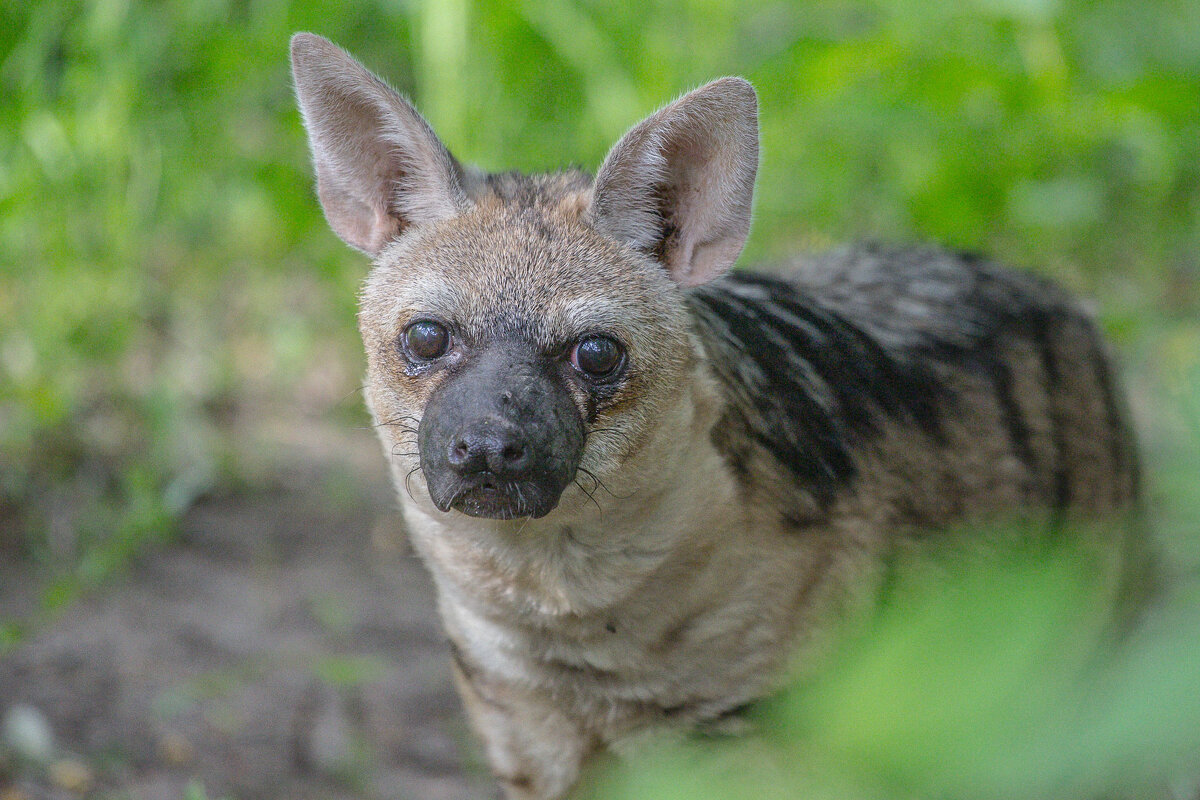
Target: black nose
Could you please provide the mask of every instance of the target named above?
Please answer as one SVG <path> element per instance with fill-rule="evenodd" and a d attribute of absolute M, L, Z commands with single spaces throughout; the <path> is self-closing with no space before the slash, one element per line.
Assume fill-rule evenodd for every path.
<path fill-rule="evenodd" d="M 465 477 L 488 471 L 500 478 L 515 479 L 524 475 L 530 464 L 529 450 L 522 438 L 518 428 L 507 424 L 486 422 L 467 428 L 451 439 L 448 451 L 448 463 L 453 470 Z"/>

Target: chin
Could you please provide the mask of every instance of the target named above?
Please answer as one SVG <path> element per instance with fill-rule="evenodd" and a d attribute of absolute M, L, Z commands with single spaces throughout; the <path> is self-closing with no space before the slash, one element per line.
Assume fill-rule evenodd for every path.
<path fill-rule="evenodd" d="M 463 489 L 455 494 L 445 505 L 436 503 L 443 512 L 452 509 L 472 517 L 502 520 L 511 520 L 525 518 L 541 518 L 550 513 L 558 504 L 559 496 L 550 497 L 538 487 L 518 484 L 494 485 L 490 483 Z"/>

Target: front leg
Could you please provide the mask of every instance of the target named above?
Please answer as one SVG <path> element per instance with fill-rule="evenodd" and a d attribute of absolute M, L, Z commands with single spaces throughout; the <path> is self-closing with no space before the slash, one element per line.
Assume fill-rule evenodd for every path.
<path fill-rule="evenodd" d="M 578 779 L 583 759 L 596 748 L 595 740 L 550 701 L 548 697 L 495 680 L 467 661 L 457 646 L 451 644 L 456 684 L 472 726 L 482 738 L 491 770 L 502 786 L 507 800 L 557 800 L 566 796 Z"/>

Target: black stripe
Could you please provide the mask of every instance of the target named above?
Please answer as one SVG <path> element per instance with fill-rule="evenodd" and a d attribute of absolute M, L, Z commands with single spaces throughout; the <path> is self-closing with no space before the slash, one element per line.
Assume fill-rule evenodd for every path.
<path fill-rule="evenodd" d="M 892 417 L 904 418 L 916 423 L 930 436 L 939 436 L 943 403 L 949 396 L 927 364 L 902 362 L 861 329 L 835 313 L 802 296 L 785 282 L 754 275 L 744 275 L 739 282 L 756 285 L 767 292 L 771 302 L 823 334 L 830 347 L 819 346 L 802 352 L 829 385 L 846 388 L 847 392 L 861 392 L 869 402 L 850 396 L 845 397 L 844 407 L 872 405 Z M 805 342 L 797 341 L 798 346 L 804 347 Z"/>
<path fill-rule="evenodd" d="M 806 385 L 792 361 L 793 354 L 762 335 L 763 320 L 754 308 L 724 292 L 705 292 L 702 298 L 705 307 L 714 314 L 726 330 L 736 352 L 753 361 L 765 384 L 758 387 L 745 386 L 752 408 L 738 409 L 741 423 L 751 438 L 764 447 L 791 471 L 813 487 L 822 502 L 830 501 L 837 486 L 853 476 L 855 469 L 837 419 L 812 396 L 812 387 Z M 735 380 L 734 373 L 725 373 Z"/>
<path fill-rule="evenodd" d="M 993 329 L 983 336 L 964 343 L 950 343 L 940 340 L 931 340 L 923 345 L 919 350 L 925 357 L 951 365 L 979 377 L 991 384 L 999 407 L 1000 417 L 1013 453 L 1032 474 L 1036 475 L 1037 464 L 1032 449 L 1031 432 L 1013 392 L 1013 378 L 1012 371 L 1000 351 L 999 330 Z"/>
<path fill-rule="evenodd" d="M 733 411 L 745 432 L 812 488 L 822 504 L 831 501 L 837 488 L 856 475 L 850 448 L 878 434 L 884 417 L 911 421 L 929 435 L 940 437 L 940 416 L 950 395 L 927 364 L 901 362 L 874 339 L 840 315 L 819 305 L 781 280 L 738 272 L 722 281 L 703 287 L 692 295 L 701 309 L 719 322 L 730 353 L 753 362 L 753 370 L 717 365 L 719 375 L 729 382 L 740 381 L 749 406 Z M 762 376 L 761 386 L 745 386 L 743 378 L 749 373 Z M 725 453 L 744 472 L 745 454 Z M 762 297 L 747 297 L 740 287 L 754 288 Z M 717 446 L 730 447 L 721 436 Z"/>
<path fill-rule="evenodd" d="M 985 371 L 990 374 L 997 397 L 1006 430 L 1015 454 L 1032 474 L 1036 474 L 1037 463 L 1032 448 L 1030 429 L 1013 392 L 1013 372 L 993 344 L 987 351 Z"/>
<path fill-rule="evenodd" d="M 1070 482 L 1067 467 L 1067 443 L 1061 411 L 1056 398 L 1060 389 L 1062 377 L 1055 348 L 1055 342 L 1052 332 L 1053 322 L 1041 314 L 1033 329 L 1032 335 L 1041 357 L 1041 364 L 1044 377 L 1044 392 L 1054 457 L 1052 468 L 1053 482 L 1053 508 L 1060 511 L 1068 507 L 1071 500 Z"/>
<path fill-rule="evenodd" d="M 1132 434 L 1127 424 L 1123 410 L 1118 400 L 1110 365 L 1100 341 L 1099 331 L 1089 321 L 1086 325 L 1090 359 L 1094 365 L 1095 373 L 1105 411 L 1114 479 L 1119 487 L 1121 477 L 1128 474 L 1133 498 L 1140 494 L 1140 471 L 1134 448 Z M 1113 500 L 1124 499 L 1117 497 Z"/>

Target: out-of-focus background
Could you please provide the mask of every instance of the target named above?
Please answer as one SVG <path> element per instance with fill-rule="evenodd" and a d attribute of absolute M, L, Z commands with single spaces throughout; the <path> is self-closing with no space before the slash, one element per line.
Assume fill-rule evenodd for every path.
<path fill-rule="evenodd" d="M 1190 799 L 1200 743 L 1200 605 L 1189 577 L 1200 563 L 1200 10 L 1194 0 L 964 0 L 958 3 L 714 0 L 627 4 L 546 0 L 325 3 L 270 0 L 0 2 L 0 798 L 477 798 L 490 792 L 452 697 L 427 579 L 408 551 L 358 391 L 363 364 L 355 326 L 355 293 L 368 264 L 327 230 L 318 207 L 285 57 L 288 35 L 306 29 L 330 37 L 415 100 L 456 156 L 489 169 L 594 168 L 623 130 L 683 90 L 725 73 L 747 76 L 760 91 L 763 152 L 753 232 L 743 262 L 774 261 L 848 240 L 933 241 L 1033 269 L 1093 298 L 1118 353 L 1147 461 L 1148 527 L 1166 558 L 1169 592 L 1115 653 L 1045 669 L 1064 637 L 1107 629 L 1055 609 L 1109 610 L 1075 550 L 1024 554 L 1006 575 L 967 569 L 946 594 L 964 599 L 950 608 L 915 588 L 914 613 L 879 619 L 879 651 L 849 648 L 839 675 L 801 690 L 800 737 L 823 765 L 804 774 L 806 797 L 1093 796 L 1124 780 Z M 601 790 L 648 798 L 683 774 L 703 777 L 685 796 L 724 784 L 689 765 L 690 752 Z M 801 785 L 767 750 L 746 754 L 771 789 L 738 778 L 747 798 Z M 1057 721 L 1008 713 L 1034 687 Z M 1025 750 L 1010 747 L 1028 729 L 1058 731 Z M 930 680 L 931 653 L 963 666 Z M 970 672 L 977 677 L 966 694 L 946 692 Z M 899 703 L 908 716 L 879 719 L 878 710 Z M 947 627 L 967 632 L 961 640 L 937 639 Z"/>

